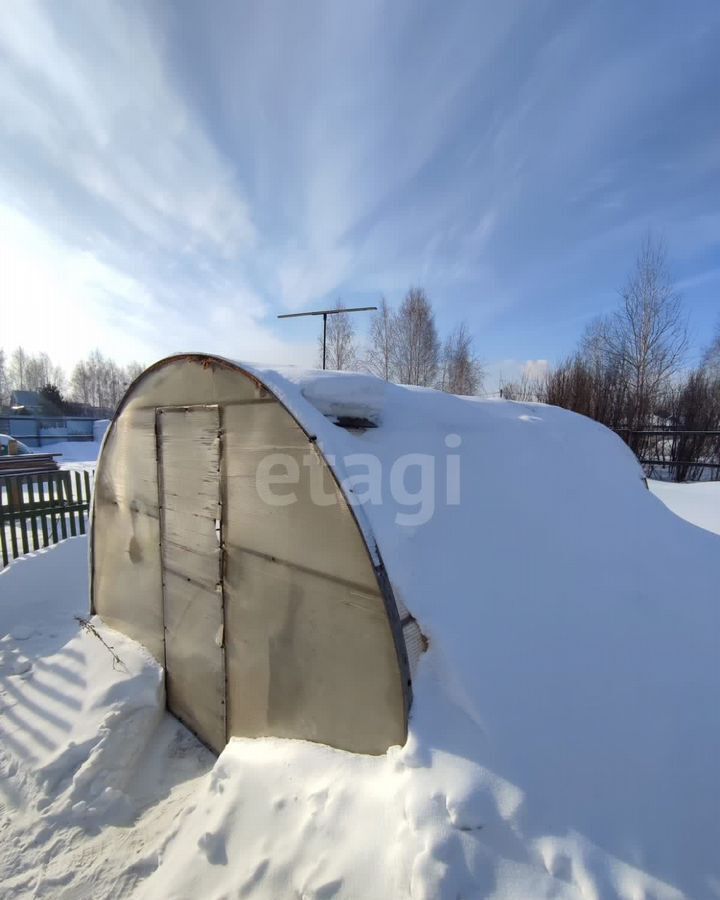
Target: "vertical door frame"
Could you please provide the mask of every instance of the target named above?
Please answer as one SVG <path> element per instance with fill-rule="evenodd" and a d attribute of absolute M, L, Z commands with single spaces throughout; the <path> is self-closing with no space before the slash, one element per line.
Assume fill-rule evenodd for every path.
<path fill-rule="evenodd" d="M 220 403 L 203 403 L 199 404 L 181 404 L 156 407 L 154 423 L 159 523 L 158 534 L 158 546 L 161 606 L 162 616 L 163 676 L 165 684 L 167 677 L 167 657 L 165 615 L 165 586 L 163 556 L 164 512 L 163 498 L 164 494 L 162 447 L 160 422 L 162 414 L 166 411 L 181 411 L 190 412 L 194 409 L 217 409 L 218 464 L 218 481 L 216 531 L 218 539 L 219 552 L 218 565 L 218 583 L 220 590 L 220 602 L 222 617 L 222 641 L 220 647 L 222 655 L 223 682 L 222 686 L 223 730 L 226 744 L 228 740 L 228 716 L 227 712 L 228 700 L 225 628 L 226 616 L 225 576 L 226 558 L 224 531 L 226 487 L 223 480 L 224 457 L 224 431 L 223 408 Z M 174 716 L 168 705 L 167 687 L 165 693 L 166 709 Z M 208 746 L 202 735 L 194 735 L 204 744 Z"/>
<path fill-rule="evenodd" d="M 226 567 L 225 516 L 226 486 L 224 474 L 224 448 L 225 442 L 224 413 L 223 404 L 216 404 L 218 412 L 218 495 L 217 532 L 219 548 L 219 562 L 218 583 L 220 588 L 222 617 L 222 639 L 221 646 L 223 665 L 223 697 L 224 739 L 226 745 L 229 739 L 228 692 L 227 671 L 228 673 L 226 650 L 227 645 L 225 631 L 227 618 L 225 581 Z"/>

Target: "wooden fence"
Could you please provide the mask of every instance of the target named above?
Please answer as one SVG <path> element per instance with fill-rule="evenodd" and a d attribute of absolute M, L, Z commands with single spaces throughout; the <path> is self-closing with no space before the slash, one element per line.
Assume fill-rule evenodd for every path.
<path fill-rule="evenodd" d="M 87 470 L 59 470 L 42 472 L 28 472 L 21 474 L 0 474 L 0 559 L 3 569 L 12 560 L 30 552 L 56 543 L 61 540 L 86 533 L 91 494 L 91 472 Z"/>

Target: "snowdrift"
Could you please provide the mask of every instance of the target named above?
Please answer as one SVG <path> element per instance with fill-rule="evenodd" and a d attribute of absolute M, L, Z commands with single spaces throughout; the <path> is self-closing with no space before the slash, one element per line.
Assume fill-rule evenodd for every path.
<path fill-rule="evenodd" d="M 303 397 L 312 406 L 326 416 L 334 418 L 364 419 L 374 424 L 379 424 L 383 411 L 386 383 L 374 376 L 353 373 L 324 371 L 308 373 L 300 376 L 297 384 Z"/>
<path fill-rule="evenodd" d="M 36 804 L 17 840 L 36 834 L 50 814 L 71 847 L 97 839 L 97 829 L 144 830 L 152 809 L 154 831 L 140 865 L 132 853 L 116 855 L 109 874 L 61 870 L 67 896 L 117 896 L 117 886 L 140 897 L 456 898 L 461 897 L 703 898 L 720 896 L 720 774 L 717 763 L 720 752 L 720 539 L 681 521 L 647 490 L 634 457 L 615 435 L 587 419 L 546 406 L 445 396 L 419 389 L 386 385 L 364 408 L 373 410 L 379 427 L 354 432 L 336 426 L 338 378 L 331 388 L 309 372 L 256 371 L 313 435 L 349 492 L 356 454 L 372 454 L 382 466 L 382 498 L 356 507 L 362 526 L 379 545 L 394 592 L 416 617 L 429 644 L 416 673 L 408 742 L 380 758 L 365 757 L 297 741 L 233 739 L 206 777 L 199 751 L 179 793 L 138 789 L 137 780 L 169 750 L 155 736 L 163 729 L 183 730 L 162 713 L 161 673 L 139 646 L 94 623 L 123 659 L 128 671 L 118 671 L 106 649 L 63 614 L 63 630 L 20 648 L 12 627 L 46 629 L 24 613 L 19 597 L 30 589 L 52 611 L 54 587 L 34 573 L 63 557 L 51 576 L 56 584 L 82 564 L 80 539 L 13 566 L 0 580 L 0 626 L 14 659 L 2 669 L 3 703 L 14 693 L 13 721 L 2 715 L 0 726 L 22 746 L 3 741 L 4 806 Z M 78 653 L 73 670 L 84 684 L 75 686 L 49 755 L 38 746 L 48 702 L 41 667 L 67 647 Z M 391 490 L 392 468 L 409 453 L 433 461 L 434 489 L 431 503 L 412 480 L 421 469 L 406 469 L 405 494 Z M 33 870 L 18 874 L 8 850 L 0 857 L 4 872 L 38 896 L 64 896 Z M 116 750 L 100 751 L 103 740 L 123 744 L 118 773 L 113 768 Z M 69 589 L 78 606 L 86 605 L 85 584 Z M 460 492 L 448 487 L 459 463 Z M 352 404 L 358 404 L 358 381 L 350 379 Z"/>
<path fill-rule="evenodd" d="M 651 491 L 669 508 L 684 519 L 699 527 L 720 535 L 720 481 L 676 484 L 674 483 L 650 480 L 648 483 Z"/>

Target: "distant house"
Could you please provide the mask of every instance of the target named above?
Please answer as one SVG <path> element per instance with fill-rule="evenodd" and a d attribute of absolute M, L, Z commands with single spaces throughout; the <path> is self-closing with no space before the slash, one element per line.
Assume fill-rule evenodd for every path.
<path fill-rule="evenodd" d="M 39 392 L 26 390 L 14 390 L 11 394 L 9 407 L 3 407 L 2 411 L 6 414 L 13 415 L 73 417 L 90 418 L 98 420 L 112 418 L 114 410 L 108 407 L 100 407 L 78 402 L 66 401 L 62 410 L 56 404 Z"/>
<path fill-rule="evenodd" d="M 48 415 L 55 416 L 62 415 L 62 411 L 53 403 L 37 391 L 21 390 L 14 390 L 11 394 L 10 405 L 12 412 L 16 414 L 39 415 Z"/>

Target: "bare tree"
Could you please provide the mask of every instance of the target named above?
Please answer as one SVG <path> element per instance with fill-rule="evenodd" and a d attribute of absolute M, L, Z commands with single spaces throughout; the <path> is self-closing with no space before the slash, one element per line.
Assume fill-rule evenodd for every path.
<path fill-rule="evenodd" d="M 674 286 L 668 267 L 666 249 L 662 243 L 647 235 L 643 242 L 633 271 L 622 294 L 622 303 L 605 324 L 599 345 L 604 348 L 608 363 L 623 374 L 627 382 L 629 396 L 628 427 L 635 428 L 646 424 L 663 389 L 668 387 L 671 380 L 681 369 L 688 344 L 686 318 L 682 309 L 681 299 Z"/>
<path fill-rule="evenodd" d="M 127 385 L 127 379 L 126 372 L 114 361 L 103 356 L 101 352 L 96 349 L 89 355 L 87 359 L 78 363 L 74 368 L 71 380 L 71 389 L 73 399 L 88 405 L 102 408 L 115 409 L 121 399 Z"/>
<path fill-rule="evenodd" d="M 566 369 L 575 398 L 573 409 L 611 427 L 618 427 L 627 423 L 630 387 L 624 362 L 613 353 L 611 348 L 613 320 L 611 316 L 601 316 L 592 321 L 585 330 L 581 338 L 579 351 Z"/>
<path fill-rule="evenodd" d="M 517 380 L 509 382 L 500 381 L 500 395 L 503 399 L 526 402 L 538 402 L 543 400 L 546 388 L 544 379 L 542 377 L 534 376 L 526 366 Z"/>
<path fill-rule="evenodd" d="M 326 368 L 337 370 L 350 370 L 358 368 L 358 356 L 355 337 L 355 329 L 351 316 L 346 311 L 327 316 L 326 357 Z M 321 365 L 323 352 L 323 340 L 319 338 L 319 362 Z M 344 304 L 339 300 L 335 308 L 339 310 L 344 310 Z"/>
<path fill-rule="evenodd" d="M 28 389 L 26 383 L 26 373 L 28 354 L 20 345 L 13 352 L 10 359 L 9 376 L 10 386 L 12 390 L 23 390 Z"/>
<path fill-rule="evenodd" d="M 407 293 L 397 314 L 396 323 L 396 338 L 393 351 L 393 372 L 399 383 L 424 386 L 430 386 L 435 383 L 439 366 L 439 342 L 431 304 L 424 291 L 420 288 L 412 287 Z"/>
<path fill-rule="evenodd" d="M 140 376 L 146 367 L 143 364 L 133 361 L 125 367 L 124 377 L 125 375 L 125 387 L 127 387 Z"/>
<path fill-rule="evenodd" d="M 10 384 L 6 367 L 5 354 L 4 350 L 0 349 L 0 406 L 8 403 L 10 394 Z"/>
<path fill-rule="evenodd" d="M 671 469 L 673 480 L 678 481 L 699 480 L 703 475 L 703 466 L 691 462 L 715 461 L 720 462 L 720 442 L 714 434 L 720 426 L 720 375 L 714 377 L 705 367 L 689 373 L 687 378 L 673 393 L 670 405 L 671 418 L 681 430 L 671 445 L 672 464 Z"/>
<path fill-rule="evenodd" d="M 136 361 L 123 368 L 110 358 L 104 357 L 99 350 L 95 350 L 86 359 L 81 361 L 74 367 L 69 388 L 69 396 L 74 400 L 92 406 L 114 409 L 128 386 L 145 368 Z M 53 363 L 47 353 L 30 354 L 19 346 L 12 354 L 10 364 L 6 370 L 4 351 L 0 349 L 0 404 L 8 400 L 11 390 L 36 390 L 61 407 L 67 383 L 63 369 Z"/>
<path fill-rule="evenodd" d="M 720 321 L 716 328 L 715 334 L 710 344 L 705 351 L 702 358 L 702 367 L 711 379 L 720 379 Z"/>
<path fill-rule="evenodd" d="M 610 427 L 621 427 L 625 418 L 627 390 L 624 381 L 613 369 L 587 359 L 581 351 L 552 368 L 538 384 L 537 398 L 546 403 L 572 410 L 601 422 Z"/>
<path fill-rule="evenodd" d="M 47 353 L 41 353 L 37 355 L 28 354 L 22 347 L 18 347 L 12 354 L 10 365 L 9 380 L 12 389 L 39 391 L 45 385 L 51 383 L 55 384 L 62 389 L 65 382 L 65 376 L 61 366 L 54 365 Z"/>
<path fill-rule="evenodd" d="M 649 236 L 644 239 L 634 268 L 622 293 L 622 301 L 614 312 L 593 321 L 582 336 L 578 353 L 551 370 L 545 382 L 543 398 L 546 402 L 568 408 L 588 416 L 616 430 L 639 456 L 653 456 L 648 450 L 648 429 L 677 419 L 678 395 L 683 397 L 683 417 L 688 419 L 690 406 L 699 404 L 704 386 L 697 380 L 686 390 L 679 388 L 680 381 L 688 383 L 682 372 L 687 343 L 686 319 L 669 271 L 666 252 L 662 243 Z"/>
<path fill-rule="evenodd" d="M 38 391 L 52 380 L 51 375 L 51 371 L 52 365 L 48 356 L 45 352 L 36 356 L 32 355 L 27 358 L 24 373 L 24 379 L 27 390 Z"/>
<path fill-rule="evenodd" d="M 473 339 L 464 321 L 449 335 L 443 346 L 440 364 L 440 376 L 438 382 L 439 389 L 452 394 L 473 396 L 481 389 L 483 378 L 483 371 L 482 366 L 473 348 Z"/>
<path fill-rule="evenodd" d="M 25 382 L 28 390 L 39 391 L 47 384 L 54 384 L 60 389 L 64 388 L 65 377 L 62 368 L 53 363 L 47 353 L 43 352 L 35 356 L 28 356 L 25 368 Z"/>
<path fill-rule="evenodd" d="M 74 368 L 71 377 L 70 387 L 72 400 L 92 406 L 94 398 L 94 388 L 92 376 L 88 366 L 85 361 L 79 361 Z"/>
<path fill-rule="evenodd" d="M 370 326 L 368 347 L 363 362 L 363 367 L 368 371 L 387 381 L 394 381 L 394 366 L 397 337 L 396 315 L 383 296 L 377 311 L 373 315 Z"/>

